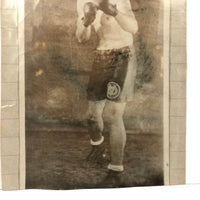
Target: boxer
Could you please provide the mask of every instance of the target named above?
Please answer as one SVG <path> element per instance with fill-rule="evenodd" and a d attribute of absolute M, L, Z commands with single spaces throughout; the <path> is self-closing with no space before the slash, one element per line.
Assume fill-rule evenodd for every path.
<path fill-rule="evenodd" d="M 90 142 L 92 147 L 92 150 L 86 160 L 95 161 L 102 160 L 105 156 L 104 140 L 103 131 L 106 126 L 109 133 L 110 141 L 110 151 L 111 157 L 110 162 L 108 165 L 108 175 L 103 183 L 109 182 L 113 186 L 120 186 L 120 178 L 121 174 L 124 170 L 123 162 L 125 143 L 126 145 L 126 133 L 123 120 L 123 116 L 126 104 L 129 101 L 133 98 L 133 91 L 136 74 L 136 68 L 137 64 L 134 49 L 133 42 L 134 36 L 138 30 L 138 25 L 130 4 L 130 0 L 77 0 L 77 9 L 78 15 L 76 35 L 79 42 L 83 43 L 89 40 L 91 36 L 92 27 L 93 27 L 98 36 L 99 41 L 95 53 L 94 61 L 91 73 L 90 72 L 89 82 L 87 90 L 87 97 L 89 102 L 88 113 L 88 128 L 91 138 Z"/>

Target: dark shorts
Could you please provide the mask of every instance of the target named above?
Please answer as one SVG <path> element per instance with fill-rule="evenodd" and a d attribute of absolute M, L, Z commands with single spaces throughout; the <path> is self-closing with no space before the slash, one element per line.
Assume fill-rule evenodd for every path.
<path fill-rule="evenodd" d="M 90 74 L 89 82 L 88 86 L 87 93 L 88 100 L 95 101 L 102 100 L 106 99 L 114 101 L 127 101 L 132 99 L 133 95 L 134 82 L 136 74 L 136 61 L 134 49 L 127 47 L 122 48 L 110 50 L 96 50 L 95 57 L 91 73 Z"/>

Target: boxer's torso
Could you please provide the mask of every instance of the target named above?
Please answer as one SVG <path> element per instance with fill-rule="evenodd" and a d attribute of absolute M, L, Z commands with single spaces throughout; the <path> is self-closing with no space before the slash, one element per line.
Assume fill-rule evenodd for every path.
<path fill-rule="evenodd" d="M 94 27 L 98 35 L 99 39 L 99 43 L 97 49 L 110 49 L 121 48 L 127 46 L 131 46 L 133 42 L 132 34 L 125 31 L 124 31 L 112 16 L 105 15 L 103 12 L 99 11 L 98 11 L 96 20 L 95 21 L 93 24 Z"/>
<path fill-rule="evenodd" d="M 104 49 L 102 50 L 108 49 L 112 49 L 121 48 L 127 46 L 131 46 L 133 42 L 133 38 L 132 34 L 127 32 L 122 29 L 118 23 L 114 18 L 114 17 L 104 14 L 101 10 L 97 11 L 96 19 L 93 23 L 94 28 L 98 35 L 99 39 L 99 43 L 97 47 L 97 49 Z M 111 3 L 116 4 L 118 9 L 120 10 L 120 6 L 123 6 L 120 4 L 123 4 L 123 0 L 119 1 L 120 0 L 110 0 Z"/>

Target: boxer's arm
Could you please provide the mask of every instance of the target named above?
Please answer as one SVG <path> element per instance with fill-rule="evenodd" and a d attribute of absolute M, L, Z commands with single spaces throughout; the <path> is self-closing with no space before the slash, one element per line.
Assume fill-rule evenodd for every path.
<path fill-rule="evenodd" d="M 77 23 L 76 36 L 79 42 L 81 43 L 86 41 L 90 39 L 91 33 L 91 25 L 90 25 L 87 27 L 84 26 L 82 21 L 82 17 L 79 17 L 77 21 Z"/>
<path fill-rule="evenodd" d="M 123 0 L 121 4 L 120 3 L 118 8 L 117 6 L 118 12 L 118 13 L 115 17 L 116 21 L 118 22 L 122 29 L 133 34 L 135 34 L 138 30 L 138 24 L 134 14 L 132 11 L 132 6 L 131 8 L 130 0 Z"/>
<path fill-rule="evenodd" d="M 91 25 L 90 25 L 87 27 L 83 25 L 83 18 L 84 16 L 83 7 L 86 2 L 88 2 L 88 0 L 77 0 L 77 6 L 78 18 L 77 22 L 76 35 L 77 38 L 80 43 L 86 41 L 90 39 L 91 33 Z"/>

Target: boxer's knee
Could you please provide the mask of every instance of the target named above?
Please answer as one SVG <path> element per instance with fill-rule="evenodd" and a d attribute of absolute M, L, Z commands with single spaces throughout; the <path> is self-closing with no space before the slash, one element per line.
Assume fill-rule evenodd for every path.
<path fill-rule="evenodd" d="M 116 123 L 120 120 L 122 120 L 122 114 L 120 112 L 119 113 L 117 109 L 105 109 L 103 113 L 103 119 L 104 123 L 106 123 L 108 125 Z"/>
<path fill-rule="evenodd" d="M 90 121 L 98 122 L 98 121 L 102 120 L 102 114 L 105 102 L 104 104 L 103 100 L 101 103 L 101 101 L 99 102 L 89 102 L 89 105 L 87 113 L 87 119 Z"/>
<path fill-rule="evenodd" d="M 89 109 L 87 113 L 87 120 L 90 121 L 98 122 L 101 118 L 102 117 L 102 113 L 100 111 L 93 109 Z"/>
<path fill-rule="evenodd" d="M 102 117 L 102 113 L 97 109 L 90 109 L 87 115 L 87 120 L 89 129 L 91 129 L 93 131 L 97 132 L 101 132 L 103 128 L 103 124 L 102 124 L 103 122 Z"/>

